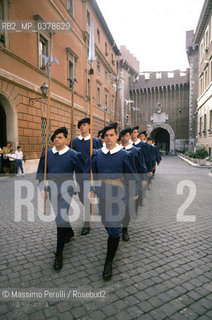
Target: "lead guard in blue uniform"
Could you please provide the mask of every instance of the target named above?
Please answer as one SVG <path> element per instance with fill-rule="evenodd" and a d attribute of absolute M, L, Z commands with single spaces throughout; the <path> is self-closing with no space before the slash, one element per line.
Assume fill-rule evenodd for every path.
<path fill-rule="evenodd" d="M 128 189 L 123 187 L 127 185 L 129 174 L 136 184 L 135 167 L 131 157 L 129 153 L 122 149 L 122 147 L 116 144 L 118 138 L 117 133 L 117 122 L 104 128 L 102 133 L 102 137 L 105 142 L 105 146 L 98 150 L 94 150 L 91 161 L 88 161 L 84 171 L 85 173 L 89 173 L 91 168 L 95 178 L 97 176 L 98 180 L 101 181 L 101 186 L 95 188 L 94 192 L 89 193 L 91 197 L 94 197 L 94 193 L 99 197 L 99 202 L 98 204 L 102 222 L 108 233 L 107 251 L 103 273 L 103 280 L 109 280 L 112 275 L 112 262 L 115 256 L 119 243 L 119 235 L 122 231 L 121 226 L 122 219 L 126 204 L 123 198 L 119 199 L 119 203 L 113 203 L 110 208 L 111 208 L 110 214 L 111 220 L 108 221 L 108 208 L 110 205 L 112 198 L 107 198 L 105 193 L 110 188 L 111 188 L 113 196 Z M 134 193 L 132 196 L 135 200 L 138 190 L 134 189 Z"/>
<path fill-rule="evenodd" d="M 132 129 L 129 127 L 120 131 L 119 138 L 121 142 L 121 147 L 122 145 L 123 149 L 130 153 L 132 157 L 135 164 L 136 172 L 139 179 L 140 183 L 141 184 L 144 178 L 145 173 L 147 173 L 147 169 L 146 167 L 144 155 L 142 151 L 138 148 L 134 147 L 130 142 L 131 135 Z M 128 228 L 128 227 L 130 220 L 130 214 L 128 209 L 128 207 L 126 212 L 125 217 L 122 222 L 122 240 L 125 241 L 129 241 Z M 136 212 L 137 210 L 139 205 L 141 205 L 142 201 L 142 193 L 141 195 L 140 193 L 139 198 L 136 202 Z"/>
<path fill-rule="evenodd" d="M 64 181 L 70 180 L 73 181 L 73 173 L 75 172 L 76 179 L 81 186 L 82 182 L 82 174 L 85 163 L 81 154 L 67 147 L 67 139 L 68 131 L 66 127 L 61 127 L 55 131 L 51 138 L 54 143 L 54 147 L 48 150 L 47 161 L 47 180 L 54 181 L 57 187 L 57 190 L 49 189 L 45 190 L 41 187 L 41 192 L 44 198 L 47 198 L 47 190 L 49 191 L 49 196 L 53 205 L 56 217 L 55 220 L 57 227 L 57 242 L 54 265 L 53 266 L 56 271 L 59 271 L 63 265 L 63 259 L 62 254 L 65 243 L 69 242 L 74 233 L 68 219 L 68 213 L 70 206 L 70 202 L 66 202 L 64 198 L 65 194 L 72 196 L 74 192 L 74 187 L 70 186 L 68 190 L 62 192 L 61 188 Z M 44 171 L 45 151 L 41 156 L 37 172 L 37 179 L 41 182 L 43 181 Z M 57 199 L 57 205 L 53 203 L 55 198 Z"/>
<path fill-rule="evenodd" d="M 73 149 L 77 151 L 77 152 L 81 152 L 84 158 L 85 162 L 90 158 L 90 141 L 91 137 L 89 131 L 90 133 L 90 118 L 82 118 L 78 123 L 78 129 L 80 129 L 80 136 L 79 136 L 73 140 Z M 85 222 L 81 232 L 81 235 L 85 235 L 89 233 L 90 231 L 90 226 L 89 221 Z M 93 137 L 93 149 L 98 149 L 102 147 L 102 144 L 100 139 Z M 71 142 L 70 140 L 69 146 L 71 149 Z"/>

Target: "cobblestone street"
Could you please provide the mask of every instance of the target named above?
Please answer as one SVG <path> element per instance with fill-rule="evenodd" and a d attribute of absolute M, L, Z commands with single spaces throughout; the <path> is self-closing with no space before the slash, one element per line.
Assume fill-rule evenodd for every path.
<path fill-rule="evenodd" d="M 44 289 L 52 288 L 82 291 L 102 292 L 106 295 L 101 298 L 94 298 L 89 300 L 76 298 L 66 299 L 61 298 L 57 300 L 47 299 L 31 301 L 6 298 L 1 297 L 0 306 L 0 320 L 22 319 L 39 320 L 69 319 L 102 320 L 135 319 L 150 320 L 171 319 L 176 320 L 193 319 L 212 320 L 212 254 L 211 237 L 212 221 L 211 217 L 212 199 L 211 195 L 212 185 L 212 179 L 207 168 L 194 168 L 176 156 L 166 156 L 158 168 L 143 202 L 143 206 L 139 211 L 137 219 L 132 221 L 129 228 L 130 242 L 121 242 L 113 264 L 113 278 L 108 282 L 103 282 L 102 275 L 106 249 L 107 235 L 102 225 L 97 223 L 92 224 L 90 233 L 86 236 L 81 236 L 82 219 L 73 224 L 75 235 L 71 242 L 66 245 L 64 251 L 64 265 L 62 270 L 57 273 L 52 269 L 56 239 L 56 228 L 54 222 L 50 224 L 42 223 L 35 214 L 35 222 L 27 222 L 27 216 L 23 213 L 21 222 L 14 222 L 14 182 L 25 178 L 37 185 L 33 175 L 23 178 L 0 178 L 0 197 L 1 201 L 0 228 L 1 235 L 0 242 L 0 289 L 12 289 L 19 288 L 32 290 L 38 288 Z M 191 221 L 179 221 L 185 219 Z"/>

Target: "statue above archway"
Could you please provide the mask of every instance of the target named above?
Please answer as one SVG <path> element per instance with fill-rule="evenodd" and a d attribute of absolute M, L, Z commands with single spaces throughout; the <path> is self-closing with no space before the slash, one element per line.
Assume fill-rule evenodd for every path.
<path fill-rule="evenodd" d="M 159 102 L 158 102 L 155 107 L 156 111 L 156 113 L 160 114 L 162 110 L 162 104 Z"/>
<path fill-rule="evenodd" d="M 151 117 L 151 121 L 154 123 L 164 123 L 168 120 L 168 116 L 165 112 L 161 112 L 162 110 L 162 104 L 159 102 L 158 102 L 155 107 L 155 111 L 156 111 Z"/>

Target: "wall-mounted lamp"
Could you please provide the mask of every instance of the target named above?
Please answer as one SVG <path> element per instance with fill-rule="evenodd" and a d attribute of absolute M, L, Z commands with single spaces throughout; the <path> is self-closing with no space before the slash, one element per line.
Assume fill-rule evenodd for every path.
<path fill-rule="evenodd" d="M 44 100 L 42 99 L 46 99 L 48 94 L 48 85 L 46 83 L 42 83 L 44 84 L 40 87 L 41 90 L 42 98 L 29 98 L 29 103 L 30 105 L 34 105 L 37 101 L 41 101 L 40 102 Z"/>

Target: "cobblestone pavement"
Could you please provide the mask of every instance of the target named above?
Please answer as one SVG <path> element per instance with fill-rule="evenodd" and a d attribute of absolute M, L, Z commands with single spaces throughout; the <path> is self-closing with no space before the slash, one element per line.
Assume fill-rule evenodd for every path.
<path fill-rule="evenodd" d="M 68 299 L 61 297 L 57 300 L 49 299 L 39 299 L 30 301 L 19 299 L 1 298 L 0 305 L 0 320 L 23 319 L 38 320 L 47 319 L 96 319 L 136 319 L 149 320 L 171 319 L 175 320 L 192 319 L 212 320 L 212 249 L 211 244 L 212 210 L 212 177 L 208 176 L 209 170 L 201 168 L 193 168 L 177 157 L 165 157 L 159 167 L 148 191 L 137 219 L 131 222 L 129 230 L 131 239 L 128 243 L 121 241 L 114 263 L 113 274 L 111 281 L 105 283 L 102 279 L 102 273 L 106 249 L 107 235 L 103 227 L 96 223 L 92 227 L 90 234 L 86 236 L 80 236 L 82 221 L 74 223 L 75 236 L 64 250 L 64 268 L 57 274 L 52 268 L 56 237 L 56 231 L 55 224 L 41 223 L 37 216 L 34 222 L 27 222 L 24 209 L 21 222 L 14 222 L 14 181 L 20 181 L 26 178 L 0 178 L 0 229 L 1 233 L 0 242 L 0 289 L 5 288 L 13 289 L 20 288 L 27 290 L 54 288 L 63 290 L 76 289 L 77 294 L 100 292 L 102 296 L 88 300 L 75 298 L 72 294 Z M 32 175 L 27 178 L 36 184 Z M 181 219 L 194 220 L 181 223 Z"/>

